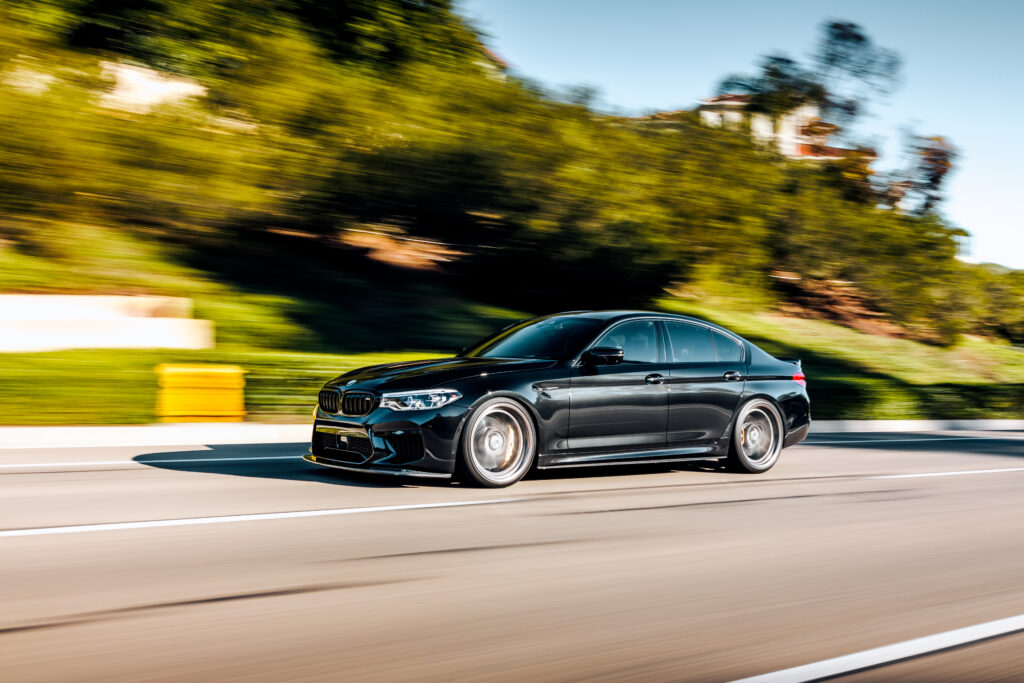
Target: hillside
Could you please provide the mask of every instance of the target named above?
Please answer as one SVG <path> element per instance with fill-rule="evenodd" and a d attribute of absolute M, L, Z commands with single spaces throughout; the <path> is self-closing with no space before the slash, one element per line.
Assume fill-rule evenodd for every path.
<path fill-rule="evenodd" d="M 262 420 L 303 415 L 318 382 L 340 370 L 405 351 L 447 352 L 511 319 L 556 309 L 661 306 L 709 317 L 780 353 L 805 358 L 818 416 L 1012 415 L 1020 411 L 1021 357 L 1009 344 L 1024 342 L 1024 273 L 962 263 L 955 256 L 963 231 L 943 218 L 933 186 L 925 210 L 905 210 L 883 200 L 863 156 L 824 163 L 793 162 L 740 129 L 711 128 L 686 111 L 657 126 L 593 110 L 584 98 L 555 95 L 504 68 L 447 0 L 268 3 L 258 12 L 218 0 L 0 3 L 0 253 L 0 292 L 158 294 L 191 297 L 196 316 L 217 322 L 217 351 L 190 354 L 85 352 L 0 356 L 0 422 L 151 420 L 154 363 L 177 360 L 234 361 L 250 369 L 250 410 Z M 60 416 L 46 412 L 53 393 L 72 381 L 80 399 Z"/>
<path fill-rule="evenodd" d="M 155 420 L 156 365 L 165 362 L 212 362 L 238 364 L 247 369 L 247 406 L 252 420 L 305 420 L 321 382 L 356 366 L 448 353 L 512 319 L 552 310 L 514 311 L 459 295 L 459 278 L 442 272 L 390 266 L 368 257 L 365 249 L 340 245 L 299 248 L 308 238 L 284 237 L 275 245 L 302 259 L 303 270 L 266 260 L 260 278 L 240 276 L 231 262 L 206 254 L 219 270 L 206 270 L 183 262 L 167 244 L 85 226 L 65 226 L 59 250 L 42 257 L 0 260 L 3 278 L 28 290 L 47 290 L 56 280 L 74 291 L 117 293 L 172 293 L 194 297 L 198 315 L 216 321 L 219 348 L 209 351 L 76 351 L 0 355 L 0 424 L 67 423 L 143 423 Z M 906 418 L 1019 417 L 1024 398 L 1024 351 L 1002 342 L 967 336 L 950 349 L 906 339 L 868 334 L 828 321 L 794 317 L 769 306 L 692 294 L 685 298 L 664 296 L 647 302 L 647 306 L 702 317 L 731 328 L 778 356 L 803 358 L 816 418 Z M 74 386 L 75 400 L 53 412 L 53 397 Z M 325 263 L 342 264 L 346 267 L 323 271 Z"/>
<path fill-rule="evenodd" d="M 22 262 L 2 285 L 7 290 L 74 287 L 73 276 L 32 280 L 23 276 L 38 256 L 92 247 L 78 234 L 94 228 L 124 233 L 125 240 L 158 238 L 181 261 L 222 277 L 243 277 L 253 263 L 286 257 L 269 246 L 283 233 L 331 243 L 347 230 L 381 232 L 450 243 L 471 257 L 460 264 L 461 285 L 512 308 L 586 303 L 636 305 L 679 283 L 705 291 L 730 291 L 739 299 L 785 300 L 789 295 L 770 274 L 789 271 L 815 282 L 854 282 L 865 304 L 914 338 L 952 345 L 963 332 L 1024 340 L 1024 275 L 964 264 L 955 258 L 961 230 L 944 219 L 932 192 L 925 211 L 899 210 L 886 203 L 862 155 L 815 164 L 788 160 L 740 130 L 708 128 L 694 114 L 676 113 L 669 127 L 594 112 L 583 99 L 566 100 L 504 70 L 446 0 L 270 3 L 259 13 L 216 1 L 55 3 L 34 0 L 0 6 L 0 198 L 0 260 Z M 308 280 L 318 276 L 293 259 L 290 269 Z M 514 294 L 502 299 L 503 281 L 515 281 Z M 109 287 L 129 286 L 108 272 Z"/>

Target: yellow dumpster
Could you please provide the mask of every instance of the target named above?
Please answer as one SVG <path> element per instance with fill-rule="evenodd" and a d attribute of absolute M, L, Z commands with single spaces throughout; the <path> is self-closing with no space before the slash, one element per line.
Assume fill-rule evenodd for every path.
<path fill-rule="evenodd" d="M 219 421 L 241 421 L 245 415 L 244 396 L 244 369 L 238 366 L 216 365 L 180 365 L 162 364 L 156 367 L 159 385 L 156 410 L 158 418 L 163 422 Z"/>

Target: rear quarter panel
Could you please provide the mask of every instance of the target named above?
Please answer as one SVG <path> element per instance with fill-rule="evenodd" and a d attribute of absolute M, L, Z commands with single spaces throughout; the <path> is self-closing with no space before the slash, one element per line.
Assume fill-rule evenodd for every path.
<path fill-rule="evenodd" d="M 781 409 L 787 435 L 787 446 L 800 441 L 805 436 L 810 424 L 810 403 L 806 388 L 793 380 L 793 375 L 801 370 L 794 364 L 776 359 L 750 343 L 750 359 L 746 384 L 744 388 L 745 400 L 757 397 L 772 399 Z"/>

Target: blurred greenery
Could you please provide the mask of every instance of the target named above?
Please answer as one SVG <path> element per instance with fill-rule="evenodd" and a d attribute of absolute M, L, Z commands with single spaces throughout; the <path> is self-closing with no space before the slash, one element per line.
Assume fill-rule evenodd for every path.
<path fill-rule="evenodd" d="M 766 350 L 782 357 L 801 357 L 808 379 L 815 419 L 918 419 L 1020 418 L 1024 401 L 1024 350 L 972 337 L 949 350 L 906 339 L 895 339 L 866 334 L 826 321 L 798 319 L 766 312 L 722 312 L 723 308 L 676 299 L 664 299 L 656 303 L 664 310 L 698 316 L 732 328 Z M 245 394 L 249 420 L 290 421 L 307 419 L 321 383 L 358 366 L 438 356 L 430 352 L 400 352 L 345 354 L 305 353 L 235 348 L 204 351 L 124 351 L 88 350 L 0 355 L 0 396 L 17 399 L 0 401 L 0 424 L 122 424 L 155 422 L 157 380 L 154 368 L 160 363 L 222 363 L 242 366 L 247 371 Z M 55 411 L 54 396 L 73 396 Z"/>
<path fill-rule="evenodd" d="M 291 388 L 340 372 L 367 352 L 394 349 L 451 350 L 512 318 L 559 309 L 646 305 L 681 287 L 706 305 L 699 310 L 774 348 L 821 364 L 814 390 L 817 415 L 900 416 L 1020 409 L 1019 395 L 986 394 L 976 387 L 1018 376 L 1021 356 L 1005 342 L 1024 343 L 1024 272 L 967 264 L 954 258 L 963 233 L 934 209 L 903 213 L 862 190 L 870 170 L 861 158 L 827 164 L 792 161 L 753 143 L 746 131 L 704 127 L 686 111 L 653 119 L 612 116 L 593 110 L 586 95 L 562 99 L 517 76 L 482 48 L 477 34 L 445 0 L 260 0 L 243 4 L 212 0 L 17 0 L 0 4 L 0 288 L 5 292 L 163 294 L 194 298 L 197 316 L 216 321 L 218 351 L 197 354 L 77 352 L 0 356 L 0 389 L 19 400 L 0 402 L 0 422 L 49 420 L 44 403 L 64 381 L 79 384 L 83 404 L 61 420 L 129 422 L 151 420 L 152 365 L 182 359 L 236 362 L 250 368 L 250 409 L 260 417 L 292 413 Z M 772 275 L 791 272 L 810 283 L 851 282 L 871 309 L 899 328 L 907 339 L 874 338 L 830 323 L 735 313 L 785 304 L 792 294 Z M 428 270 L 386 265 L 343 239 L 352 229 L 447 243 L 460 255 Z M 147 68 L 150 80 L 173 77 L 202 94 L 161 101 L 126 100 L 114 64 Z M 819 324 L 835 346 L 807 346 Z M 903 362 L 931 362 L 926 374 L 904 373 Z M 962 373 L 959 360 L 974 357 L 981 366 Z M 115 381 L 125 394 L 107 401 Z M 920 387 L 936 386 L 934 402 Z"/>
<path fill-rule="evenodd" d="M 325 381 L 354 368 L 375 364 L 428 357 L 433 354 L 400 352 L 338 355 L 257 351 L 210 352 L 78 350 L 74 351 L 22 354 L 0 354 L 0 394 L 19 399 L 0 403 L 0 424 L 123 424 L 156 422 L 155 405 L 158 387 L 155 366 L 160 363 L 224 363 L 244 366 L 246 372 L 245 400 L 249 419 L 263 421 L 292 421 L 309 418 L 318 390 Z M 58 411 L 54 407 L 54 395 L 70 392 L 72 398 L 63 403 Z"/>

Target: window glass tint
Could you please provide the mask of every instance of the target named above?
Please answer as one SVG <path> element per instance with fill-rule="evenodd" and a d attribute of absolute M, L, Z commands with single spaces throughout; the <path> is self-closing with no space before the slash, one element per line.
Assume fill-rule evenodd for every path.
<path fill-rule="evenodd" d="M 636 321 L 621 324 L 614 327 L 605 334 L 592 346 L 597 347 L 609 347 L 622 349 L 624 355 L 623 362 L 632 363 L 655 363 L 658 359 L 658 345 L 654 321 Z"/>
<path fill-rule="evenodd" d="M 710 331 L 706 328 L 700 326 L 666 321 L 666 325 L 671 347 L 671 362 L 690 363 L 715 362 L 716 359 Z"/>
<path fill-rule="evenodd" d="M 582 318 L 547 318 L 518 324 L 502 331 L 472 346 L 462 355 L 472 357 L 496 357 L 519 358 L 557 359 L 565 358 L 579 351 L 597 332 L 601 324 L 598 320 Z"/>
<path fill-rule="evenodd" d="M 742 360 L 742 349 L 739 343 L 726 335 L 716 331 L 712 331 L 714 339 L 718 360 L 722 362 L 736 362 Z"/>

